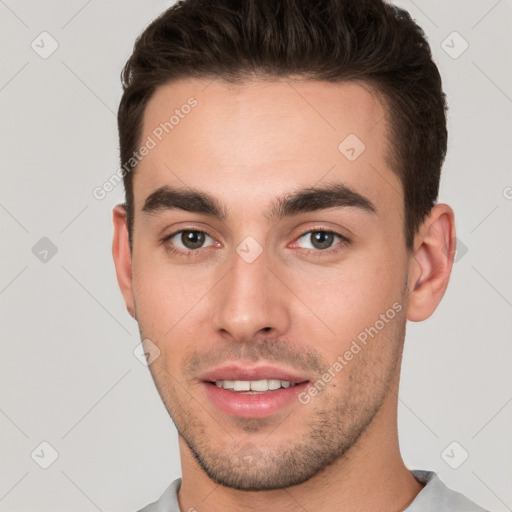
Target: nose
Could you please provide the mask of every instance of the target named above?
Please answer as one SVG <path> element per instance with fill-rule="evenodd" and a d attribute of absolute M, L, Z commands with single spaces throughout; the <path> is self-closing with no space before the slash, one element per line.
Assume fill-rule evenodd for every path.
<path fill-rule="evenodd" d="M 213 329 L 227 340 L 245 343 L 255 339 L 261 332 L 276 336 L 284 333 L 289 329 L 290 321 L 290 310 L 292 295 L 290 291 L 283 283 L 286 279 L 280 279 L 275 275 L 279 273 L 275 268 L 271 268 L 265 249 L 257 259 L 249 263 L 236 253 L 233 258 L 233 266 L 221 283 L 213 302 L 215 308 L 211 320 Z"/>

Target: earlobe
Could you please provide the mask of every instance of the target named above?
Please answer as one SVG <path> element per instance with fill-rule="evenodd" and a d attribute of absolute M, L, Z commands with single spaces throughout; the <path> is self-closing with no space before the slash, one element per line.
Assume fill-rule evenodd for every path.
<path fill-rule="evenodd" d="M 440 302 L 447 288 L 452 268 L 456 248 L 455 223 L 453 210 L 447 204 L 438 204 L 434 206 L 415 237 L 414 254 L 411 258 L 409 273 L 410 279 L 409 284 L 410 288 L 407 318 L 412 321 L 422 321 L 431 316 Z"/>
<path fill-rule="evenodd" d="M 113 223 L 114 231 L 113 236 L 112 251 L 118 283 L 128 311 L 131 316 L 136 320 L 135 306 L 133 293 L 132 278 L 131 254 L 129 244 L 127 216 L 124 206 L 119 204 L 114 207 L 113 214 Z"/>

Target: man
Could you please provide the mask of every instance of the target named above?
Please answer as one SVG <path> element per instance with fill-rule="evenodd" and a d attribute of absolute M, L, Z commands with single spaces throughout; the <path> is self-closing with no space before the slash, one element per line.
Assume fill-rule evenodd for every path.
<path fill-rule="evenodd" d="M 137 320 L 154 383 L 178 431 L 182 473 L 146 511 L 403 511 L 483 511 L 477 504 L 447 488 L 433 472 L 407 469 L 400 455 L 397 431 L 397 399 L 406 321 L 421 321 L 433 314 L 447 288 L 455 250 L 454 213 L 448 205 L 436 204 L 441 167 L 446 153 L 446 105 L 440 78 L 423 33 L 406 12 L 377 0 L 187 0 L 168 9 L 140 35 L 122 75 L 124 88 L 118 116 L 126 202 L 115 207 L 113 252 L 118 280 L 128 311 Z"/>

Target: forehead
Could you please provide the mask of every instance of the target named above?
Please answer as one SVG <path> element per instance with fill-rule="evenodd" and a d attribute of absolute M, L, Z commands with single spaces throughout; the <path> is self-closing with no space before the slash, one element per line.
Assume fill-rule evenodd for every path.
<path fill-rule="evenodd" d="M 387 112 L 379 97 L 368 85 L 354 82 L 334 83 L 316 81 L 294 80 L 290 78 L 270 81 L 254 80 L 234 85 L 220 80 L 184 79 L 159 87 L 147 105 L 143 118 L 142 143 L 152 140 L 154 146 L 140 162 L 134 177 L 135 201 L 140 206 L 146 196 L 160 186 L 166 184 L 206 189 L 212 194 L 242 205 L 261 205 L 263 195 L 286 193 L 291 188 L 315 185 L 323 180 L 345 183 L 375 201 L 402 204 L 401 184 L 388 165 L 387 154 L 390 148 L 387 130 Z"/>

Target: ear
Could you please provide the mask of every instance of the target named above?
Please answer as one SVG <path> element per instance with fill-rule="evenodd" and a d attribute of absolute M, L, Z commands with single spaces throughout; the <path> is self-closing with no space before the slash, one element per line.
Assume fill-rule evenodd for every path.
<path fill-rule="evenodd" d="M 421 321 L 430 317 L 438 306 L 446 290 L 451 272 L 456 249 L 456 240 L 454 212 L 447 204 L 437 204 L 433 208 L 415 236 L 413 254 L 411 258 L 409 269 L 409 302 L 407 310 L 407 319 L 413 321 Z"/>
<path fill-rule="evenodd" d="M 125 301 L 126 307 L 130 315 L 136 319 L 135 307 L 132 283 L 131 258 L 128 233 L 127 214 L 124 205 L 119 204 L 114 207 L 113 214 L 113 221 L 114 229 L 112 249 L 113 257 L 116 270 L 117 278 L 120 289 Z"/>

